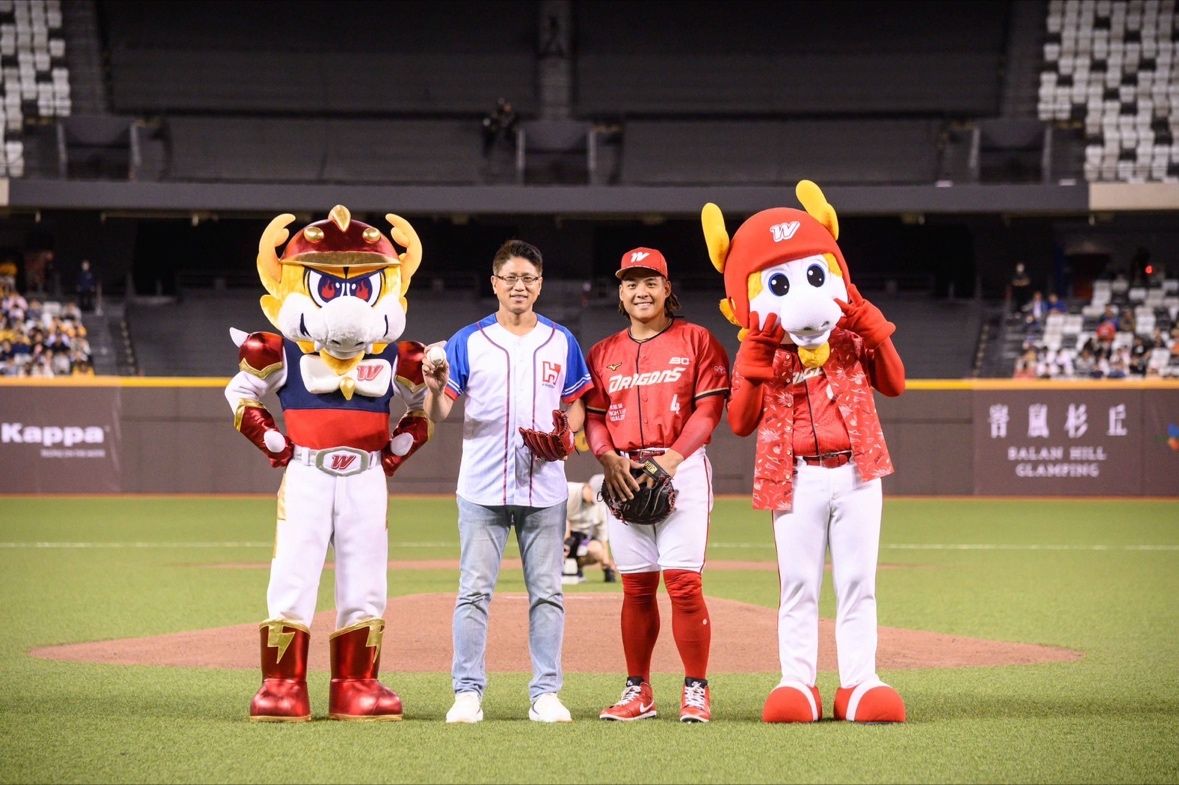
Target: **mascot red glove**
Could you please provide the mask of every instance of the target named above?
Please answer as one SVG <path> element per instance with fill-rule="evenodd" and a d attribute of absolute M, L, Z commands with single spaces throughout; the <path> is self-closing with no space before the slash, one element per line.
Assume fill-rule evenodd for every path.
<path fill-rule="evenodd" d="M 880 309 L 864 298 L 854 284 L 848 284 L 850 303 L 837 299 L 836 301 L 844 315 L 838 325 L 860 335 L 864 340 L 865 348 L 876 349 L 896 331 L 896 325 L 885 318 Z"/>
<path fill-rule="evenodd" d="M 771 381 L 774 377 L 774 356 L 785 335 L 785 331 L 778 322 L 777 314 L 772 313 L 761 323 L 758 315 L 755 311 L 751 316 L 751 326 L 740 346 L 734 365 L 734 370 L 750 381 L 757 382 Z"/>

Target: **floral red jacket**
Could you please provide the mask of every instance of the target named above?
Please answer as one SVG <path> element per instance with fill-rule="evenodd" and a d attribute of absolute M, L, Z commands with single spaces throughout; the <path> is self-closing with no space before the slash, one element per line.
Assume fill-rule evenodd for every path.
<path fill-rule="evenodd" d="M 876 351 L 866 349 L 859 335 L 837 327 L 829 337 L 831 354 L 822 367 L 850 436 L 854 463 L 863 482 L 885 476 L 894 471 L 875 406 L 872 381 L 866 368 L 872 366 Z M 764 510 L 787 511 L 792 510 L 794 465 L 793 446 L 794 415 L 792 387 L 795 374 L 804 370 L 796 352 L 780 348 L 774 356 L 775 380 L 763 383 L 762 412 L 757 434 L 753 490 L 753 508 Z M 740 388 L 750 384 L 739 373 L 733 373 L 733 403 L 745 397 L 738 395 Z"/>

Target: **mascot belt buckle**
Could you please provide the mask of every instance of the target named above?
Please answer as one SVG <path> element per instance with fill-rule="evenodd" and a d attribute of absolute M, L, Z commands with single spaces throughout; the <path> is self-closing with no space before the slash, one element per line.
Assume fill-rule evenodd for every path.
<path fill-rule="evenodd" d="M 348 447 L 342 447 L 316 451 L 314 459 L 314 464 L 319 470 L 331 475 L 343 477 L 355 475 L 365 471 L 369 468 L 371 453 L 359 449 Z"/>

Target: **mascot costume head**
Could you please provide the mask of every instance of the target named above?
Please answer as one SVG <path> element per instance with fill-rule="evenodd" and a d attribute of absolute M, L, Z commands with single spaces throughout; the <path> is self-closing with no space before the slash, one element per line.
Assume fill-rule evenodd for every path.
<path fill-rule="evenodd" d="M 260 239 L 257 266 L 260 278 L 267 292 L 260 301 L 263 312 L 283 336 L 297 343 L 305 353 L 317 352 L 329 367 L 341 375 L 356 366 L 366 354 L 378 354 L 404 332 L 407 306 L 406 292 L 422 258 L 422 246 L 415 231 L 406 219 L 391 213 L 386 215 L 393 241 L 406 249 L 401 254 L 377 228 L 352 219 L 347 207 L 336 205 L 326 219 L 312 223 L 295 233 L 280 257 L 276 251 L 290 236 L 286 227 L 296 219 L 291 213 L 274 217 Z"/>
<path fill-rule="evenodd" d="M 828 336 L 843 314 L 837 301 L 849 301 L 850 274 L 837 242 L 839 231 L 837 214 L 816 184 L 806 179 L 797 184 L 796 194 L 806 211 L 782 207 L 762 210 L 743 223 L 730 241 L 720 208 L 710 202 L 702 209 L 702 222 L 711 260 L 718 271 L 723 273 L 727 296 L 720 304 L 721 311 L 731 323 L 741 327 L 740 338 L 760 325 L 753 320 L 774 315 L 791 341 L 798 346 L 800 357 L 807 367 L 819 367 L 829 358 Z"/>

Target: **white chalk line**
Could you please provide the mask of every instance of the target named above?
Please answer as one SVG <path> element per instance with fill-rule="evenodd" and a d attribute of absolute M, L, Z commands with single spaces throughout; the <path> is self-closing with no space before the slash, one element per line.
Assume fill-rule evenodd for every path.
<path fill-rule="evenodd" d="M 1179 544 L 1125 544 L 1119 545 L 963 543 L 895 543 L 880 545 L 881 550 L 964 551 L 1067 551 L 1090 552 L 1179 552 Z M 146 542 L 124 541 L 94 542 L 42 541 L 20 542 L 0 542 L 0 549 L 198 549 L 273 548 L 273 542 L 249 541 L 171 542 Z M 455 548 L 459 543 L 452 541 L 433 542 L 390 542 L 391 553 L 401 548 Z M 772 550 L 772 543 L 730 542 L 709 544 L 711 549 L 757 549 Z"/>

